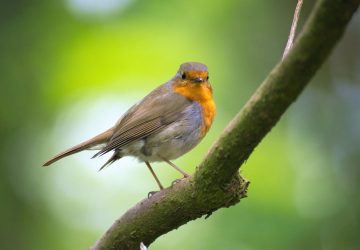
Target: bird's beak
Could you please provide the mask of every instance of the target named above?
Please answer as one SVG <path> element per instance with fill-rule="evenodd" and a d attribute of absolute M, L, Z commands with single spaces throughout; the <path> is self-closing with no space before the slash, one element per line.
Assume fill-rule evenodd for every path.
<path fill-rule="evenodd" d="M 200 77 L 196 77 L 198 78 L 194 78 L 193 81 L 197 83 L 199 83 L 204 82 L 204 78 Z"/>

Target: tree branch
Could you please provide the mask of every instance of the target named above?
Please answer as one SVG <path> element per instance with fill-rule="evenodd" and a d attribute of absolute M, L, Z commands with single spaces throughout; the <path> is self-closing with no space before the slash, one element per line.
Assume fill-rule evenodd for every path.
<path fill-rule="evenodd" d="M 148 199 L 144 199 L 128 211 L 112 225 L 110 229 L 95 244 L 92 249 L 139 249 L 141 241 L 146 245 L 151 244 L 156 238 L 190 221 L 205 215 L 209 215 L 217 209 L 230 206 L 239 202 L 241 198 L 246 197 L 248 182 L 238 175 L 239 168 L 250 155 L 254 149 L 277 122 L 285 111 L 298 96 L 330 53 L 332 49 L 341 37 L 348 23 L 359 4 L 359 0 L 319 0 L 289 54 L 272 71 L 244 107 L 229 124 L 196 171 L 194 175 L 171 187 L 157 193 Z"/>

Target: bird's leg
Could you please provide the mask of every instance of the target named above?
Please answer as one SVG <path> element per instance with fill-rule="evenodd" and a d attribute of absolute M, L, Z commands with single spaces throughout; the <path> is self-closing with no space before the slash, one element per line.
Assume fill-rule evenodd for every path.
<path fill-rule="evenodd" d="M 160 189 L 161 190 L 163 190 L 164 189 L 161 183 L 153 170 L 149 162 L 147 161 L 145 161 L 145 162 L 151 173 L 155 179 Z"/>
<path fill-rule="evenodd" d="M 165 158 L 164 158 L 161 156 L 159 156 L 160 158 L 174 168 L 182 174 L 185 178 L 190 176 L 188 175 L 190 174 L 188 174 L 177 166 Z"/>

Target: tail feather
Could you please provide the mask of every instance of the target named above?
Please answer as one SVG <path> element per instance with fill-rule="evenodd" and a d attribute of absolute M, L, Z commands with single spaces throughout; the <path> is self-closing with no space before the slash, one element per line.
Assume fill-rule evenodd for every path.
<path fill-rule="evenodd" d="M 43 166 L 48 166 L 57 161 L 63 158 L 68 156 L 79 152 L 96 146 L 107 142 L 111 137 L 113 133 L 113 129 L 112 128 L 94 137 L 67 150 L 55 156 L 43 164 Z"/>
<path fill-rule="evenodd" d="M 101 170 L 109 165 L 110 165 L 116 161 L 117 160 L 121 158 L 121 156 L 119 156 L 118 152 L 115 151 L 111 157 L 107 160 L 107 162 L 100 167 L 99 171 L 101 171 Z"/>

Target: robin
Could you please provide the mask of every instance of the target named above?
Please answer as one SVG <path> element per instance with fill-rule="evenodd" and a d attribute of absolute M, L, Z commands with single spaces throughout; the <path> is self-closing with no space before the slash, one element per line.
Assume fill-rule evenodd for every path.
<path fill-rule="evenodd" d="M 195 147 L 206 134 L 211 126 L 215 115 L 216 109 L 212 94 L 212 88 L 209 81 L 209 76 L 207 66 L 203 64 L 195 62 L 188 62 L 181 65 L 177 73 L 171 80 L 155 89 L 127 111 L 112 128 L 55 156 L 42 165 L 47 166 L 62 158 L 84 150 L 97 149 L 101 149 L 92 158 L 100 156 L 114 150 L 112 157 L 100 168 L 100 170 L 125 156 L 132 156 L 137 158 L 145 163 L 161 189 L 163 189 L 163 187 L 151 166 L 149 162 L 164 161 L 181 173 L 184 177 L 188 177 L 189 175 L 170 161 L 179 157 L 186 153 Z"/>

